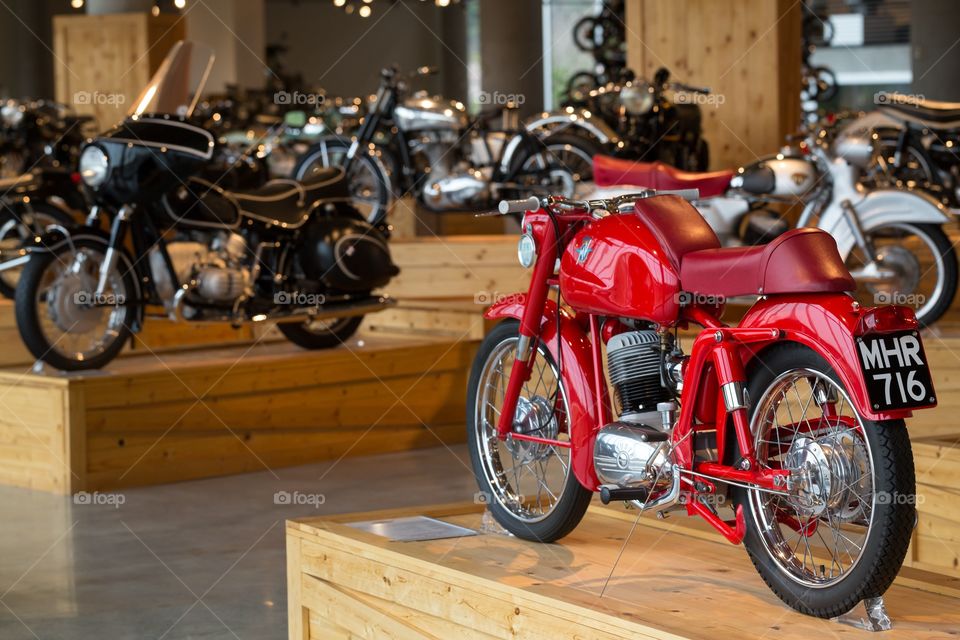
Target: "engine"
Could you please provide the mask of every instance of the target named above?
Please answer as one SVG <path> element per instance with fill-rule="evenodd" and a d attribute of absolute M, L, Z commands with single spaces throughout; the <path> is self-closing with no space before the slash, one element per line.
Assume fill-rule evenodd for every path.
<path fill-rule="evenodd" d="M 435 132 L 422 133 L 417 140 L 411 143 L 412 151 L 418 154 L 423 163 L 420 169 L 426 173 L 427 179 L 424 189 L 424 204 L 437 211 L 473 208 L 489 198 L 489 177 L 476 167 L 476 163 L 465 160 L 463 154 L 452 148 L 460 142 L 454 132 Z M 477 150 L 474 144 L 468 147 L 471 154 L 475 154 Z"/>
<path fill-rule="evenodd" d="M 193 283 L 192 293 L 210 303 L 232 303 L 249 289 L 252 279 L 250 270 L 245 264 L 248 253 L 247 244 L 242 236 L 232 233 L 221 233 L 214 236 L 208 244 L 192 241 L 176 241 L 168 244 L 167 249 L 179 283 Z M 154 250 L 150 255 L 151 267 L 158 293 L 165 300 L 172 300 L 177 284 L 172 282 L 160 251 Z"/>
<path fill-rule="evenodd" d="M 614 389 L 618 408 L 618 421 L 604 426 L 598 433 L 594 451 L 594 466 L 599 479 L 605 485 L 623 489 L 644 489 L 649 495 L 668 488 L 673 481 L 673 462 L 669 442 L 675 408 L 671 390 L 664 386 L 667 371 L 659 334 L 651 329 L 621 333 L 612 337 L 607 344 L 607 353 L 609 380 Z"/>

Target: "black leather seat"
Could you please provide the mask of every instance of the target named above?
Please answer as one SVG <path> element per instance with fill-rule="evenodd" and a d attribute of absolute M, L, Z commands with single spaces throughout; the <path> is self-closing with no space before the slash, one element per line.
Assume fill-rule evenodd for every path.
<path fill-rule="evenodd" d="M 915 96 L 895 93 L 880 93 L 877 100 L 881 109 L 896 118 L 935 128 L 950 129 L 960 127 L 960 103 L 943 102 L 930 100 Z"/>
<path fill-rule="evenodd" d="M 290 179 L 271 180 L 263 186 L 253 190 L 243 191 L 225 191 L 224 195 L 233 200 L 239 208 L 241 214 L 268 223 L 296 226 L 302 224 L 309 212 L 317 201 L 349 201 L 349 192 L 342 168 L 332 167 L 321 170 L 303 182 Z"/>

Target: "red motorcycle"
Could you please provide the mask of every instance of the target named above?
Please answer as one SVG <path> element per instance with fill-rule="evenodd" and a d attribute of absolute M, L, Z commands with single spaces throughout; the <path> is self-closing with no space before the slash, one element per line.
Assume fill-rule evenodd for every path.
<path fill-rule="evenodd" d="M 522 265 L 533 268 L 530 289 L 491 306 L 485 316 L 503 320 L 486 337 L 473 364 L 468 391 L 468 440 L 474 472 L 494 518 L 516 537 L 549 543 L 570 533 L 582 518 L 595 491 L 604 503 L 622 501 L 662 517 L 675 510 L 702 517 L 733 544 L 743 542 L 758 571 L 773 591 L 791 607 L 813 616 L 834 617 L 887 590 L 903 562 L 915 521 L 915 481 L 910 442 L 904 421 L 914 409 L 934 407 L 936 400 L 914 313 L 906 307 L 864 308 L 847 293 L 856 288 L 830 235 L 818 229 L 791 229 L 767 245 L 724 248 L 698 211 L 684 198 L 694 194 L 647 191 L 610 200 L 577 201 L 554 197 L 500 203 L 500 214 L 524 213 L 518 253 Z M 760 296 L 735 327 L 720 321 L 726 296 Z M 688 356 L 683 353 L 678 330 L 699 327 Z"/>

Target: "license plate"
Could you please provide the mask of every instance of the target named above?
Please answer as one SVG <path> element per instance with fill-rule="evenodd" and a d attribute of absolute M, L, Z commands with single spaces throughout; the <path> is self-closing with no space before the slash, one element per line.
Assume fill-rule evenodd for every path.
<path fill-rule="evenodd" d="M 899 333 L 868 335 L 857 338 L 857 348 L 872 407 L 876 411 L 913 408 L 936 403 L 932 381 L 923 347 L 918 333 L 913 330 Z"/>

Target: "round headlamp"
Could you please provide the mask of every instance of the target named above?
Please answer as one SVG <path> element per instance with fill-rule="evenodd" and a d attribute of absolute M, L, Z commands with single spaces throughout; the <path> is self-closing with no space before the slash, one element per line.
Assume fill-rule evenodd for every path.
<path fill-rule="evenodd" d="M 81 154 L 79 161 L 79 172 L 84 183 L 88 186 L 95 189 L 104 183 L 107 177 L 109 169 L 109 159 L 106 153 L 98 145 L 88 145 Z"/>
<path fill-rule="evenodd" d="M 624 86 L 620 92 L 620 101 L 627 112 L 633 115 L 642 115 L 650 111 L 654 105 L 654 97 L 650 86 L 646 83 L 637 83 Z"/>
<path fill-rule="evenodd" d="M 536 244 L 532 235 L 528 232 L 524 232 L 519 238 L 517 250 L 519 263 L 525 268 L 531 267 L 534 263 L 536 259 Z"/>

